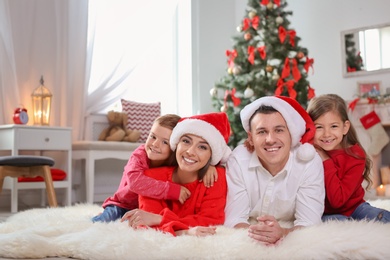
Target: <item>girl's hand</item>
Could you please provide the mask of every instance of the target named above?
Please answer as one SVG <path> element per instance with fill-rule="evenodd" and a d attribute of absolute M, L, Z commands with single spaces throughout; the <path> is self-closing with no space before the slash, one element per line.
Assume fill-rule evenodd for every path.
<path fill-rule="evenodd" d="M 185 204 L 183 203 L 190 197 L 191 193 L 186 187 L 182 186 L 181 187 L 180 192 L 179 201 L 181 204 Z"/>
<path fill-rule="evenodd" d="M 136 229 L 145 226 L 149 226 L 149 227 L 153 226 L 158 225 L 161 223 L 162 217 L 161 215 L 148 212 L 139 209 L 135 209 L 125 213 L 123 217 L 121 218 L 121 222 L 128 221 L 128 225 L 133 228 Z"/>
<path fill-rule="evenodd" d="M 216 169 L 215 166 L 211 166 L 211 164 L 208 168 L 208 169 L 202 180 L 204 184 L 207 188 L 212 187 L 215 181 L 216 182 L 218 179 L 218 174 Z"/>
<path fill-rule="evenodd" d="M 177 236 L 184 235 L 196 236 L 200 236 L 202 237 L 216 234 L 216 227 L 211 227 L 195 226 L 197 227 L 192 227 L 187 230 L 180 230 L 175 232 Z"/>
<path fill-rule="evenodd" d="M 324 161 L 330 158 L 328 154 L 327 154 L 325 150 L 324 150 L 320 147 L 316 145 L 315 144 L 315 148 L 317 152 L 320 156 L 322 160 L 323 161 Z"/>

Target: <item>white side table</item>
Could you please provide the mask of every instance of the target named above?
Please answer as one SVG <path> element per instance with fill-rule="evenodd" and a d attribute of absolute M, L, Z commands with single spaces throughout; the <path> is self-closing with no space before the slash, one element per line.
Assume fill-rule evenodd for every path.
<path fill-rule="evenodd" d="M 65 161 L 65 167 L 62 168 L 67 174 L 66 179 L 61 181 L 53 181 L 54 188 L 66 188 L 66 205 L 71 205 L 72 177 L 71 166 L 72 154 L 72 129 L 67 127 L 34 126 L 22 125 L 12 125 L 0 125 L 0 151 L 9 151 L 9 154 L 14 156 L 19 155 L 21 151 L 33 154 L 37 152 L 43 153 L 45 151 L 62 151 L 61 155 L 66 156 Z M 11 212 L 17 212 L 18 190 L 23 189 L 45 189 L 45 182 L 18 182 L 17 178 L 6 178 L 4 181 L 3 189 L 11 189 Z"/>

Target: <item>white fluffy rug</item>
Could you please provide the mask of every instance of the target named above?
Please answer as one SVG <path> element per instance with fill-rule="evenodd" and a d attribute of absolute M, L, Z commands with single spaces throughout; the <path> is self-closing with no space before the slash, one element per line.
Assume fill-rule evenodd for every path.
<path fill-rule="evenodd" d="M 287 236 L 281 244 L 273 247 L 269 247 L 256 243 L 249 238 L 246 231 L 230 229 L 225 227 L 217 227 L 217 235 L 206 237 L 193 237 L 189 236 L 175 237 L 152 230 L 135 231 L 127 227 L 127 223 L 116 222 L 107 224 L 101 223 L 91 223 L 90 218 L 100 212 L 101 208 L 96 205 L 74 205 L 76 206 L 47 209 L 33 209 L 18 213 L 8 218 L 6 222 L 0 223 L 0 257 L 11 258 L 43 258 L 52 256 L 85 259 L 231 259 L 390 259 L 390 224 L 384 224 L 369 222 L 330 222 L 296 231 Z M 375 206 L 390 210 L 390 200 L 370 201 Z"/>

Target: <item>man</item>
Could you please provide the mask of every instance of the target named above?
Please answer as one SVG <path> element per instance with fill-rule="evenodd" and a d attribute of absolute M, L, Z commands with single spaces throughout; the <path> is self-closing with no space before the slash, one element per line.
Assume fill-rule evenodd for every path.
<path fill-rule="evenodd" d="M 242 124 L 249 137 L 243 145 L 236 147 L 227 162 L 227 173 L 228 189 L 227 204 L 225 210 L 226 216 L 225 225 L 237 228 L 248 228 L 249 236 L 266 244 L 275 244 L 282 238 L 295 229 L 320 223 L 324 208 L 324 201 L 325 195 L 323 166 L 322 161 L 311 143 L 315 133 L 315 126 L 308 114 L 298 102 L 291 98 L 279 96 L 266 96 L 258 99 L 246 106 L 240 113 Z M 294 223 L 292 228 L 283 228 L 277 221 L 288 221 Z"/>

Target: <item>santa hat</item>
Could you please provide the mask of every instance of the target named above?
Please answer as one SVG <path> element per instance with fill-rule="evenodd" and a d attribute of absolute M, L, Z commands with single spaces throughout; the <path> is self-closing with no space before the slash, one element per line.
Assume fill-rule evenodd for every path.
<path fill-rule="evenodd" d="M 201 137 L 207 141 L 211 148 L 212 152 L 212 156 L 210 164 L 215 165 L 221 161 L 223 164 L 227 159 L 231 152 L 231 150 L 227 144 L 229 139 L 230 133 L 230 125 L 226 113 L 220 112 L 218 113 L 212 113 L 197 115 L 190 117 L 185 117 L 181 118 L 177 125 L 173 129 L 170 139 L 170 145 L 172 150 L 174 151 L 181 137 L 185 134 L 192 134 Z"/>
<path fill-rule="evenodd" d="M 292 147 L 299 145 L 298 152 L 298 156 L 301 160 L 308 161 L 314 158 L 315 150 L 312 144 L 315 133 L 315 127 L 314 123 L 307 112 L 305 110 L 297 101 L 291 98 L 283 96 L 266 96 L 256 100 L 244 107 L 240 113 L 243 128 L 248 132 L 250 131 L 249 120 L 258 108 L 263 105 L 272 107 L 282 115 L 287 124 L 292 140 Z"/>

